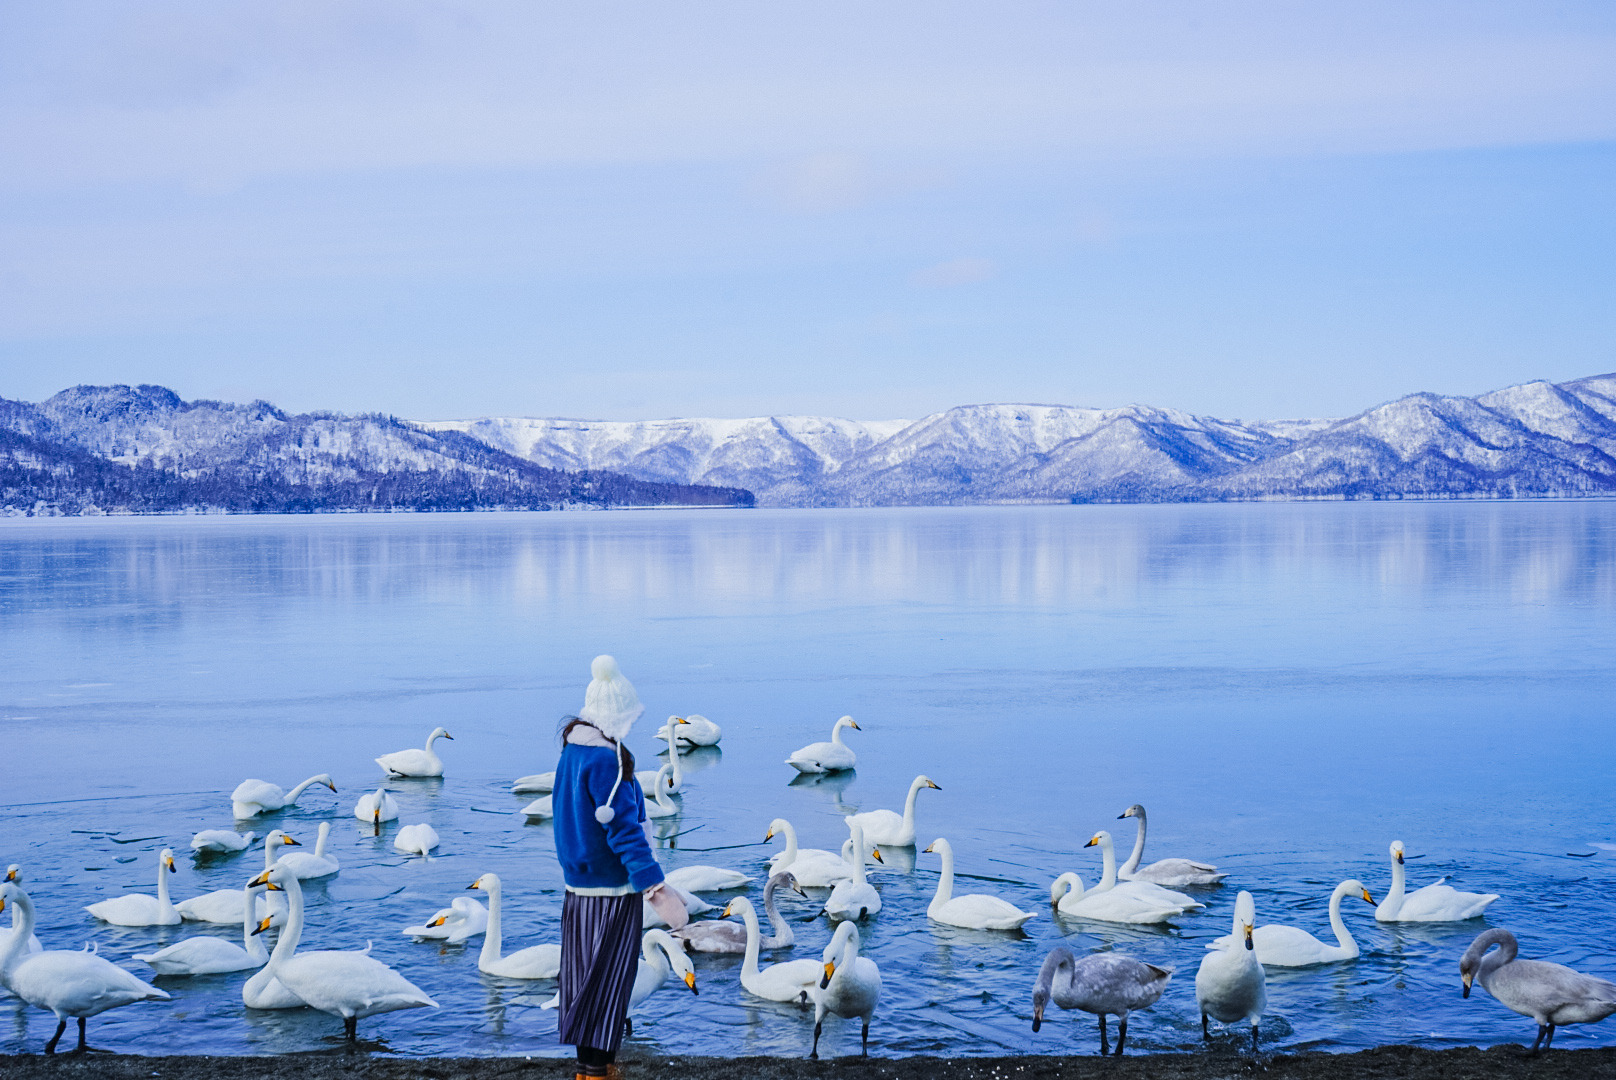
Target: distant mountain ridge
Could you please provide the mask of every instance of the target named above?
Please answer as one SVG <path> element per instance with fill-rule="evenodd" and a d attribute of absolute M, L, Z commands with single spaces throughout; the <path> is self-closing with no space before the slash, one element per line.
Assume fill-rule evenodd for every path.
<path fill-rule="evenodd" d="M 460 432 L 548 468 L 605 468 L 650 481 L 721 484 L 749 489 L 764 506 L 960 505 L 997 502 L 1412 498 L 1500 498 L 1616 495 L 1616 373 L 1561 383 L 1531 382 L 1473 398 L 1417 393 L 1340 420 L 1229 421 L 1147 406 L 1101 409 L 1046 405 L 978 405 L 957 407 L 916 420 L 864 422 L 822 417 L 759 417 L 736 420 L 593 421 L 509 417 L 417 422 L 424 430 Z"/>
<path fill-rule="evenodd" d="M 387 510 L 539 509 L 636 505 L 752 505 L 751 493 L 731 488 L 646 481 L 603 470 L 562 471 L 543 467 L 455 431 L 432 432 L 387 416 L 320 413 L 289 415 L 262 401 L 241 405 L 207 401 L 186 402 L 166 387 L 74 387 L 38 404 L 0 399 L 0 514 L 199 511 L 280 512 Z"/>

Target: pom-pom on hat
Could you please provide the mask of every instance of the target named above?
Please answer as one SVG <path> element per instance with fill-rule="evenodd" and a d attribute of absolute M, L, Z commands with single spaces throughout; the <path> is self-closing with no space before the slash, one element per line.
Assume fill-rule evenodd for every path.
<path fill-rule="evenodd" d="M 591 666 L 592 680 L 586 690 L 585 703 L 578 716 L 597 728 L 609 738 L 619 742 L 627 736 L 634 722 L 645 711 L 633 686 L 621 672 L 615 659 L 609 655 L 602 654 L 594 659 Z"/>

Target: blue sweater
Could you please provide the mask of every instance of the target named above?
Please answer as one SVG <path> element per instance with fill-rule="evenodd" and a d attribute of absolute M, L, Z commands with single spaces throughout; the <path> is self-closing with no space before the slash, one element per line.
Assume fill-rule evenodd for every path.
<path fill-rule="evenodd" d="M 575 888 L 606 888 L 630 885 L 639 892 L 650 888 L 664 879 L 642 826 L 646 818 L 643 792 L 633 776 L 619 784 L 614 802 L 615 818 L 603 827 L 595 817 L 596 808 L 606 802 L 622 764 L 613 748 L 567 743 L 560 756 L 552 796 L 555 846 L 566 884 Z"/>

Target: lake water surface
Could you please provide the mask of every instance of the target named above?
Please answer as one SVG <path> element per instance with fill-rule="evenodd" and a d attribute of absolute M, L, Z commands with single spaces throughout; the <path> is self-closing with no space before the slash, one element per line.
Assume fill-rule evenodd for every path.
<path fill-rule="evenodd" d="M 328 819 L 342 873 L 311 886 L 306 948 L 364 947 L 430 992 L 442 1007 L 363 1020 L 361 1033 L 403 1054 L 555 1054 L 555 1014 L 537 1008 L 555 988 L 480 976 L 476 948 L 413 943 L 399 935 L 491 870 L 506 881 L 506 949 L 559 939 L 560 882 L 549 826 L 524 824 L 510 779 L 554 766 L 556 720 L 580 706 L 592 656 L 615 653 L 649 709 L 629 744 L 645 764 L 655 760 L 654 725 L 670 713 L 700 712 L 724 726 L 723 746 L 695 761 L 664 863 L 760 868 L 770 819 L 790 818 L 806 846 L 840 847 L 845 812 L 900 805 L 910 779 L 924 771 L 944 789 L 920 796 L 919 845 L 947 836 L 969 891 L 991 891 L 1038 913 L 1024 936 L 951 930 L 925 918 L 938 858 L 900 853 L 874 878 L 885 905 L 864 938 L 885 979 L 872 1053 L 1093 1052 L 1093 1018 L 1063 1014 L 1030 1031 L 1030 986 L 1049 947 L 1114 948 L 1178 970 L 1162 1002 L 1129 1025 L 1138 1052 L 1199 1045 L 1193 978 L 1206 942 L 1228 931 L 1237 889 L 1256 894 L 1259 922 L 1291 922 L 1328 939 L 1326 899 L 1337 880 L 1359 877 L 1379 899 L 1389 883 L 1388 843 L 1407 843 L 1411 887 L 1448 875 L 1458 888 L 1503 893 L 1484 921 L 1381 927 L 1361 900 L 1346 909 L 1364 956 L 1350 963 L 1270 974 L 1265 1041 L 1282 1048 L 1481 1044 L 1531 1037 L 1532 1025 L 1481 994 L 1461 1001 L 1456 958 L 1485 925 L 1512 928 L 1527 953 L 1616 978 L 1616 799 L 1616 503 L 1181 506 L 0 521 L 0 863 L 20 863 L 50 949 L 98 941 L 101 954 L 149 978 L 132 954 L 211 928 L 120 929 L 96 923 L 82 905 L 133 890 L 152 892 L 156 850 L 176 849 L 175 899 L 242 884 L 263 863 L 259 847 L 227 860 L 193 862 L 189 836 L 233 824 L 228 793 L 247 776 L 290 785 L 328 771 L 342 793 L 313 790 L 298 807 L 240 828 L 285 828 L 307 843 Z M 116 1010 L 90 1022 L 93 1045 L 132 1052 L 261 1053 L 321 1048 L 342 1026 L 324 1013 L 245 1011 L 238 976 L 157 979 L 174 1000 Z M 1208 910 L 1159 929 L 1052 918 L 1048 885 L 1066 869 L 1097 879 L 1096 829 L 1133 839 L 1119 812 L 1138 801 L 1151 811 L 1150 858 L 1188 855 L 1231 870 L 1228 885 L 1203 891 Z M 812 1015 L 750 998 L 738 986 L 739 959 L 699 957 L 700 997 L 671 982 L 644 1006 L 632 1043 L 661 1052 L 806 1054 Z M 444 781 L 394 782 L 403 816 L 378 839 L 350 816 L 355 797 L 382 781 L 373 756 L 419 743 L 440 722 L 452 732 Z M 783 758 L 852 713 L 857 773 L 797 785 Z M 38 1049 L 55 1024 L 49 1014 L 0 999 L 0 1052 Z M 432 861 L 399 857 L 390 844 L 399 824 L 430 821 L 443 838 Z M 858 1024 L 828 1021 L 822 1052 L 856 1053 Z M 830 933 L 823 919 L 798 925 L 797 957 L 817 955 Z M 1610 1024 L 1564 1029 L 1557 1046 L 1611 1042 Z"/>

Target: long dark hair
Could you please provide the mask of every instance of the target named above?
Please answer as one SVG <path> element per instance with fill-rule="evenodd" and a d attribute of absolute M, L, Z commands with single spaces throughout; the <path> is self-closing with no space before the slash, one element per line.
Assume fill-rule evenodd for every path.
<path fill-rule="evenodd" d="M 574 728 L 581 725 L 594 727 L 595 726 L 573 714 L 562 718 L 559 728 L 559 739 L 563 749 L 567 743 L 568 737 Z M 633 779 L 635 770 L 635 759 L 632 753 L 626 746 L 620 744 L 620 759 L 622 763 L 622 780 L 627 781 Z"/>

